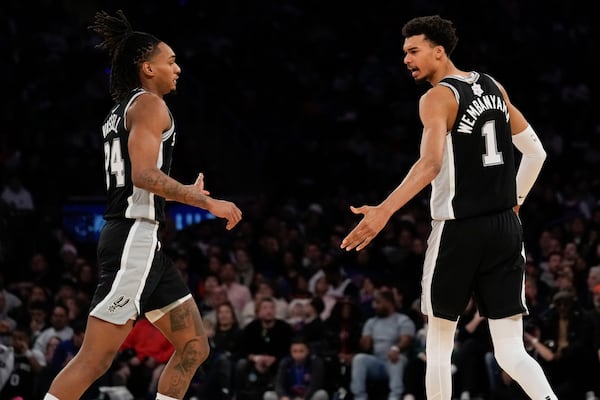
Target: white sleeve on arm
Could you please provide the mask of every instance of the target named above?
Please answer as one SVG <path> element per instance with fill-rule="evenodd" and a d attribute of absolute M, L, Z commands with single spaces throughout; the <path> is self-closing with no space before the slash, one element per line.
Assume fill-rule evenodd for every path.
<path fill-rule="evenodd" d="M 522 153 L 522 158 L 516 176 L 517 204 L 522 205 L 526 197 L 536 180 L 539 174 L 546 157 L 546 153 L 538 137 L 532 127 L 529 124 L 526 129 L 519 133 L 512 136 L 513 145 Z"/>

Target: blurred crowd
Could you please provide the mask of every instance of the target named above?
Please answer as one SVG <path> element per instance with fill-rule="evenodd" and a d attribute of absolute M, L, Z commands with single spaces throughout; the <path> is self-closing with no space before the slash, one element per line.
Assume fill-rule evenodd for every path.
<path fill-rule="evenodd" d="M 95 243 L 79 242 L 62 224 L 62 205 L 74 199 L 102 199 L 104 187 L 100 123 L 111 104 L 108 92 L 108 59 L 94 47 L 99 40 L 86 28 L 97 9 L 123 9 L 136 29 L 151 32 L 171 45 L 183 70 L 177 94 L 167 98 L 179 128 L 172 176 L 189 183 L 202 170 L 209 191 L 237 201 L 245 219 L 230 233 L 219 220 L 209 220 L 178 230 L 170 220 L 161 231 L 162 244 L 173 257 L 203 313 L 215 350 L 190 387 L 189 398 L 280 399 L 283 393 L 303 399 L 348 398 L 369 392 L 374 399 L 400 387 L 405 399 L 423 399 L 424 333 L 428 324 L 419 309 L 420 277 L 429 226 L 427 189 L 397 213 L 370 246 L 361 252 L 341 252 L 339 242 L 358 220 L 347 207 L 378 202 L 397 185 L 418 155 L 420 127 L 416 101 L 425 88 L 414 84 L 403 64 L 401 25 L 412 16 L 437 13 L 455 22 L 460 41 L 453 60 L 463 68 L 488 72 L 502 83 L 535 127 L 549 154 L 544 169 L 521 211 L 527 257 L 525 295 L 529 307 L 524 336 L 529 351 L 541 362 L 560 399 L 592 399 L 600 394 L 600 175 L 600 126 L 594 112 L 598 107 L 598 81 L 590 78 L 599 66 L 593 52 L 599 29 L 592 16 L 574 2 L 548 1 L 543 6 L 515 1 L 467 2 L 418 1 L 365 3 L 279 0 L 253 2 L 131 1 L 39 1 L 35 5 L 9 0 L 0 5 L 0 44 L 6 57 L 0 65 L 6 99 L 0 112 L 4 127 L 0 140 L 0 363 L 0 399 L 39 399 L 58 370 L 77 352 L 84 334 L 88 305 L 96 283 Z M 461 320 L 456 340 L 454 381 L 457 398 L 517 399 L 524 394 L 494 363 L 485 321 L 471 303 Z M 150 325 L 140 321 L 109 371 L 86 396 L 96 399 L 106 387 L 126 387 L 137 398 L 148 398 L 171 350 Z M 374 326 L 391 321 L 396 337 L 382 337 Z M 380 350 L 402 336 L 406 345 L 395 354 Z M 381 374 L 369 374 L 367 366 L 378 360 L 386 366 Z"/>

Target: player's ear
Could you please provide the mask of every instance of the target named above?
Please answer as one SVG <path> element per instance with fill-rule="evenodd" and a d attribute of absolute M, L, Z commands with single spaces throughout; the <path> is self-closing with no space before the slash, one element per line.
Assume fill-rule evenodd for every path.
<path fill-rule="evenodd" d="M 142 72 L 147 75 L 151 75 L 153 74 L 151 64 L 148 62 L 144 62 L 142 65 Z"/>
<path fill-rule="evenodd" d="M 437 47 L 436 45 L 434 52 L 435 50 L 435 55 L 436 59 L 440 59 L 445 52 L 443 46 L 439 45 Z"/>

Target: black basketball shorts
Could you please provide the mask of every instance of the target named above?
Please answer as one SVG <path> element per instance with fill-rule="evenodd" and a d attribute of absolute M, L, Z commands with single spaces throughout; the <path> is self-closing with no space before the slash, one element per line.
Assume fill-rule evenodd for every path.
<path fill-rule="evenodd" d="M 124 324 L 130 319 L 135 319 L 143 313 L 153 322 L 165 313 L 160 311 L 181 303 L 191 297 L 189 289 L 174 266 L 172 260 L 161 251 L 158 236 L 158 222 L 139 219 L 137 220 L 110 220 L 105 223 L 100 235 L 97 252 L 100 273 L 98 285 L 91 304 L 90 315 L 115 324 Z"/>
<path fill-rule="evenodd" d="M 517 215 L 510 209 L 497 214 L 454 220 L 432 220 L 432 230 L 428 239 L 428 247 L 423 268 L 421 305 L 422 313 L 450 320 L 456 321 L 464 310 L 472 295 L 481 315 L 493 319 L 497 319 L 527 313 L 524 294 L 524 271 L 525 261 L 522 226 Z"/>

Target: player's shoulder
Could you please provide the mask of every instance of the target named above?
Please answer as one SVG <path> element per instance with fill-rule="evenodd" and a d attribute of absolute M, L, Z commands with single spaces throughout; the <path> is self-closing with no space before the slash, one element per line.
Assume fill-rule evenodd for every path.
<path fill-rule="evenodd" d="M 443 103 L 441 102 L 453 101 L 455 98 L 455 96 L 452 89 L 444 85 L 438 84 L 430 88 L 421 96 L 420 100 L 420 104 Z"/>
<path fill-rule="evenodd" d="M 141 91 L 132 102 L 130 108 L 129 106 L 128 114 L 132 115 L 141 114 L 145 115 L 149 113 L 159 115 L 165 114 L 168 115 L 168 108 L 163 98 L 159 96 L 154 93 L 147 91 Z"/>

